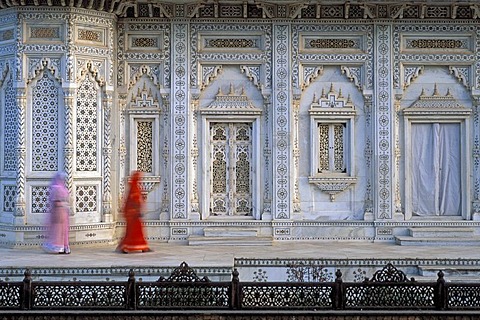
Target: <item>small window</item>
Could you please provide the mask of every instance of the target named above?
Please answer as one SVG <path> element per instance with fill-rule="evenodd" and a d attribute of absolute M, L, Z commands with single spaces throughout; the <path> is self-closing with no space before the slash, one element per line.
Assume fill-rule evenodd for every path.
<path fill-rule="evenodd" d="M 347 173 L 347 155 L 348 145 L 346 145 L 347 131 L 347 123 L 318 123 L 318 135 L 319 139 L 318 154 L 318 166 L 317 173 Z"/>
<path fill-rule="evenodd" d="M 319 98 L 314 98 L 309 110 L 311 122 L 311 141 L 312 145 L 311 154 L 311 170 L 309 182 L 316 185 L 319 189 L 329 194 L 331 201 L 334 201 L 336 194 L 346 189 L 352 184 L 357 181 L 353 174 L 354 144 L 354 120 L 356 113 L 355 108 L 349 96 L 344 99 L 340 89 L 337 93 L 332 86 L 327 94 L 324 89 Z"/>

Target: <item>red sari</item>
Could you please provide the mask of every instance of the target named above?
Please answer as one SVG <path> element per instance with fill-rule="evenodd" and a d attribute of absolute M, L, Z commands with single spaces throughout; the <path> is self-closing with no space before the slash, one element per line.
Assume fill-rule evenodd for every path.
<path fill-rule="evenodd" d="M 140 171 L 135 171 L 132 175 L 129 185 L 129 191 L 125 203 L 123 212 L 126 223 L 126 231 L 124 237 L 116 249 L 126 254 L 133 251 L 140 251 L 144 252 L 151 251 L 146 240 L 145 241 L 141 217 L 144 201 L 139 184 L 141 175 Z"/>

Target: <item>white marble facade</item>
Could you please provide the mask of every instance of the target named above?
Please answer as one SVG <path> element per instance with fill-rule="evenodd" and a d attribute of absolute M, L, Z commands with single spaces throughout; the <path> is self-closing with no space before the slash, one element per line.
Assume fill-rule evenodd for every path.
<path fill-rule="evenodd" d="M 469 1 L 339 1 L 321 0 L 308 3 L 281 1 L 95 1 L 0 1 L 0 245 L 5 246 L 36 246 L 42 242 L 49 180 L 58 169 L 66 171 L 72 199 L 71 240 L 74 245 L 115 244 L 124 225 L 119 211 L 129 173 L 136 169 L 146 172 L 142 184 L 147 203 L 145 221 L 149 241 L 207 244 L 211 241 L 233 243 L 311 240 L 393 241 L 416 227 L 434 227 L 443 229 L 470 228 L 472 241 L 476 239 L 480 206 L 480 133 L 478 107 L 480 99 L 480 6 Z M 429 133 L 445 130 L 433 147 Z M 448 156 L 443 168 L 432 165 Z"/>

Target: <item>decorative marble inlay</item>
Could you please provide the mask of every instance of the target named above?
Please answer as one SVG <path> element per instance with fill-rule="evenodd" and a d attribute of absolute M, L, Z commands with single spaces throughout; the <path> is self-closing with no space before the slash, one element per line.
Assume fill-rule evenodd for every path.
<path fill-rule="evenodd" d="M 212 39 L 208 40 L 207 45 L 207 47 L 222 48 L 251 48 L 256 47 L 255 42 L 253 39 L 229 38 L 224 38 L 222 39 Z"/>
<path fill-rule="evenodd" d="M 357 49 L 360 47 L 358 41 L 356 41 L 352 39 L 338 39 L 320 38 L 318 39 L 309 39 L 309 41 L 305 44 L 305 48 L 316 48 L 327 49 L 325 48 L 332 49 L 340 49 L 353 48 Z"/>
<path fill-rule="evenodd" d="M 158 39 L 155 37 L 138 37 L 132 39 L 132 46 L 135 47 L 141 47 L 145 48 L 152 47 L 158 47 Z"/>
<path fill-rule="evenodd" d="M 0 41 L 6 41 L 14 39 L 14 30 L 12 29 L 9 29 L 5 30 L 1 30 L 0 33 Z"/>
<path fill-rule="evenodd" d="M 49 187 L 47 186 L 33 186 L 31 189 L 31 212 L 34 213 L 44 213 L 48 212 L 49 207 L 48 205 Z"/>
<path fill-rule="evenodd" d="M 407 42 L 407 48 L 430 49 L 453 49 L 468 48 L 467 46 L 468 44 L 464 41 L 452 39 L 412 39 Z"/>
<path fill-rule="evenodd" d="M 13 212 L 15 207 L 16 187 L 17 186 L 9 185 L 5 185 L 3 188 L 3 211 L 8 212 Z"/>
<path fill-rule="evenodd" d="M 58 27 L 31 27 L 30 30 L 30 38 L 37 38 L 52 39 L 52 38 L 56 39 L 60 38 L 60 28 Z"/>
<path fill-rule="evenodd" d="M 103 34 L 101 31 L 88 29 L 83 29 L 79 28 L 77 38 L 78 36 L 78 40 L 96 42 L 103 42 Z"/>
<path fill-rule="evenodd" d="M 90 186 L 84 185 L 86 186 L 77 186 L 75 193 L 75 204 L 76 212 L 93 212 L 97 211 L 97 186 L 93 185 L 88 185 Z"/>

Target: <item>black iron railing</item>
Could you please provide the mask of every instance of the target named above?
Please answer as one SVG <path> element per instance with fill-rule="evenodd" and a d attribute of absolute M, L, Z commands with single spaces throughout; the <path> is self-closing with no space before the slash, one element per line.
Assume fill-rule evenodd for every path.
<path fill-rule="evenodd" d="M 107 310 L 241 310 L 383 310 L 391 309 L 440 310 L 480 310 L 480 282 L 464 283 L 446 282 L 442 271 L 439 272 L 437 281 L 427 282 L 407 278 L 404 273 L 390 264 L 375 273 L 372 278 L 361 282 L 342 282 L 342 273 L 338 269 L 333 282 L 240 282 L 237 270 L 232 271 L 232 281 L 214 282 L 205 277 L 200 279 L 184 261 L 168 278 L 161 277 L 156 281 L 150 282 L 136 281 L 133 270 L 129 272 L 128 281 L 74 281 L 32 281 L 30 271 L 26 269 L 24 280 L 20 282 L 0 282 L 0 310 L 59 310 L 63 309 L 76 310 L 102 309 Z"/>

